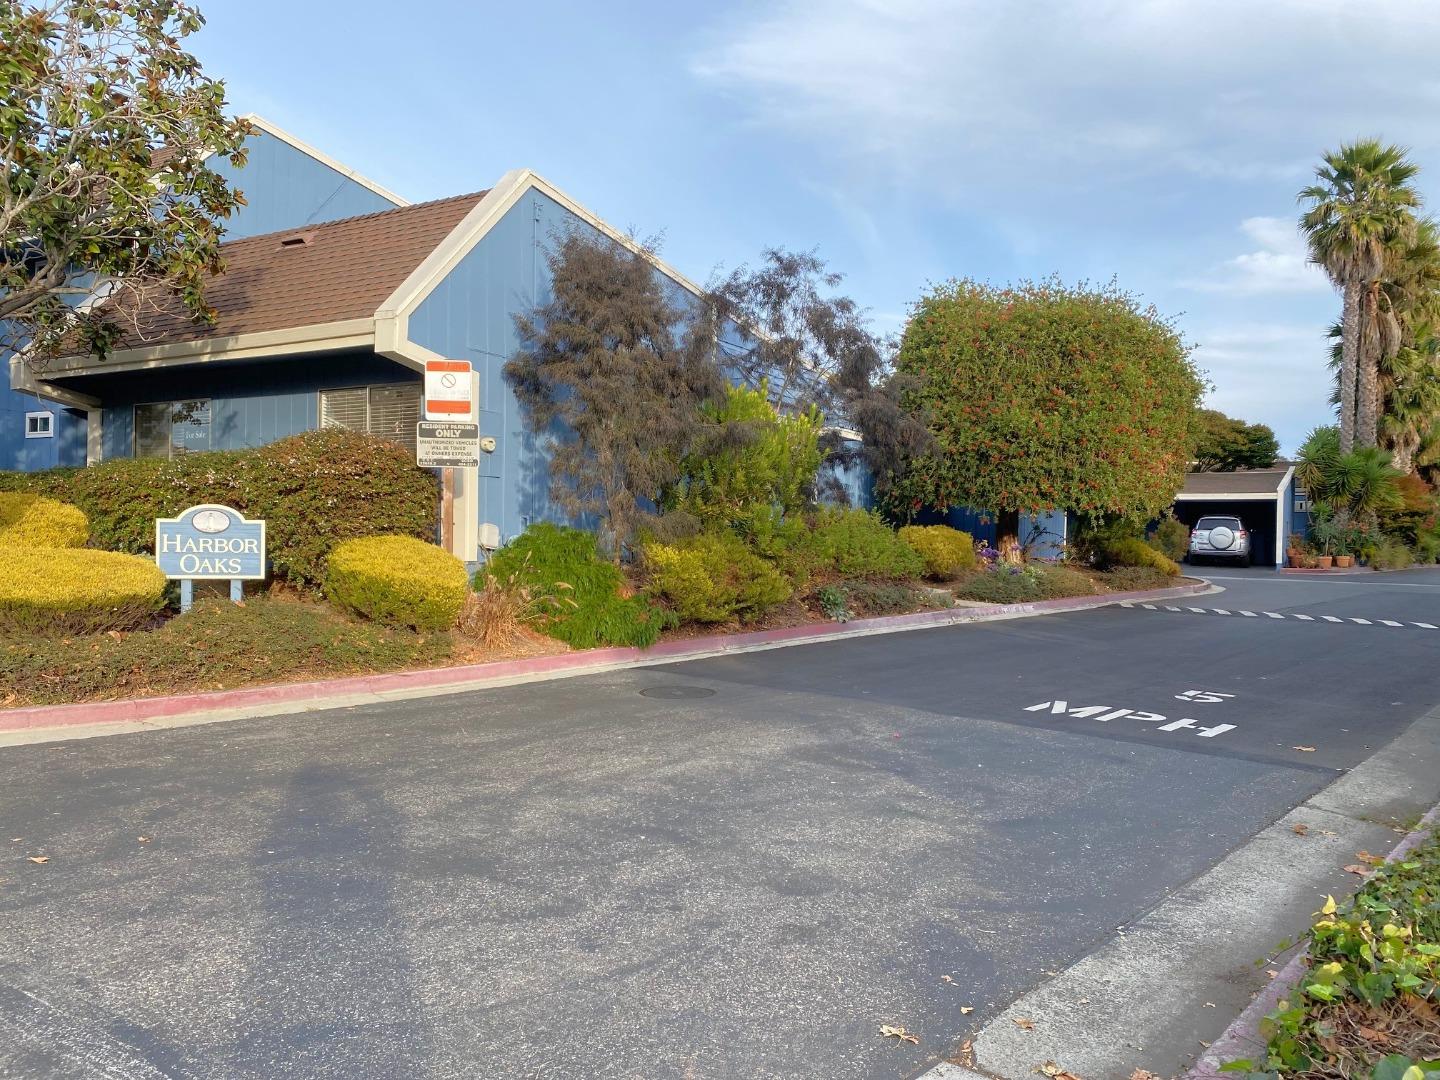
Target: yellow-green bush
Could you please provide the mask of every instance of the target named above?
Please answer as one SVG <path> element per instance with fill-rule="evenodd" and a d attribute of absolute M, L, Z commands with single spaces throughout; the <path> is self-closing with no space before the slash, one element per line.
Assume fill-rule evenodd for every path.
<path fill-rule="evenodd" d="M 942 525 L 929 526 L 904 526 L 899 531 L 899 538 L 924 559 L 925 576 L 939 580 L 947 580 L 966 570 L 974 568 L 977 561 L 973 538 L 970 534 Z"/>
<path fill-rule="evenodd" d="M 327 558 L 324 593 L 332 603 L 382 623 L 429 631 L 444 631 L 458 620 L 470 588 L 465 566 L 459 559 L 435 545 L 407 536 L 370 536 L 344 541 L 334 547 Z"/>
<path fill-rule="evenodd" d="M 740 539 L 729 533 L 704 534 L 675 545 L 649 543 L 643 548 L 646 567 L 649 573 L 649 593 L 668 602 L 680 619 L 687 622 L 716 623 L 753 618 L 790 597 L 791 586 L 773 564 L 751 551 Z"/>
<path fill-rule="evenodd" d="M 89 522 L 84 513 L 76 507 L 51 499 L 32 494 L 0 492 L 0 547 L 47 548 L 76 548 L 84 546 L 90 535 Z"/>
<path fill-rule="evenodd" d="M 72 634 L 135 628 L 163 608 L 167 580 L 152 560 L 132 555 L 77 548 L 27 549 L 6 549 L 0 559 L 0 629 L 32 633 Z"/>
<path fill-rule="evenodd" d="M 1121 566 L 1153 568 L 1169 576 L 1177 576 L 1181 573 L 1179 564 L 1139 538 L 1125 537 L 1109 540 L 1103 544 L 1100 552 L 1102 563 L 1107 568 Z"/>

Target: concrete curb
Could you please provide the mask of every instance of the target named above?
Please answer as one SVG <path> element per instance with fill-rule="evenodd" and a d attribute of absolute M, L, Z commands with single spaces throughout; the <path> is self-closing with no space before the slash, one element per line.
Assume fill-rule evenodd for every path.
<path fill-rule="evenodd" d="M 856 637 L 1097 608 L 1127 601 L 1178 598 L 1212 590 L 1210 583 L 1202 579 L 1195 583 L 1159 590 L 1121 592 L 1095 597 L 1078 597 L 1018 604 L 959 608 L 911 614 L 661 642 L 649 648 L 601 648 L 553 656 L 171 696 L 67 705 L 23 707 L 0 712 L 0 733 L 55 731 L 55 737 L 77 737 L 81 728 L 99 735 L 176 724 L 200 715 L 215 720 L 325 708 L 408 697 L 455 693 L 499 685 L 577 676 L 613 670 Z"/>
<path fill-rule="evenodd" d="M 1302 947 L 1279 972 L 1271 982 L 1224 1031 L 1180 1080 L 1225 1080 L 1230 1075 L 1219 1071 L 1226 1062 L 1244 1058 L 1253 1059 L 1266 1053 L 1266 1041 L 1259 1033 L 1259 1022 L 1278 1007 L 1280 1001 L 1288 996 L 1299 983 L 1307 969 L 1306 961 L 1308 949 Z M 1429 836 L 1436 820 L 1440 818 L 1440 804 L 1424 815 L 1417 827 L 1403 838 L 1387 856 L 1387 863 L 1402 858 Z"/>

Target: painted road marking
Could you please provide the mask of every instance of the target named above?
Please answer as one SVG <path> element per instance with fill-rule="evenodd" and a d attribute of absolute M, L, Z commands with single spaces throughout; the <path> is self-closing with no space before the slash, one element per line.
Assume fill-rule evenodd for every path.
<path fill-rule="evenodd" d="M 1141 608 L 1152 611 L 1164 610 L 1168 612 L 1226 616 L 1237 614 L 1241 616 L 1255 618 L 1263 615 L 1271 619 L 1280 620 L 1290 619 L 1308 622 L 1320 620 L 1333 624 L 1346 622 L 1366 626 L 1379 625 L 1394 628 L 1405 628 L 1410 627 L 1436 631 L 1440 626 L 1434 623 L 1418 621 L 1401 621 L 1390 619 L 1369 619 L 1357 617 L 1339 617 L 1331 615 L 1314 616 L 1303 613 L 1283 613 L 1268 611 L 1258 613 L 1251 611 L 1213 608 L 1162 606 L 1124 601 L 1117 606 L 1130 609 Z"/>
<path fill-rule="evenodd" d="M 1102 722 L 1126 718 L 1159 724 L 1158 731 L 1169 731 L 1193 730 L 1202 738 L 1213 738 L 1237 728 L 1232 724 L 1219 724 L 1204 728 L 1195 719 L 1185 718 L 1170 720 L 1165 715 L 1147 711 L 1113 707 L 1109 705 L 1071 707 L 1067 700 L 1056 699 L 1023 708 L 1028 712 L 1047 712 L 1052 715 L 1060 715 L 1092 719 Z"/>

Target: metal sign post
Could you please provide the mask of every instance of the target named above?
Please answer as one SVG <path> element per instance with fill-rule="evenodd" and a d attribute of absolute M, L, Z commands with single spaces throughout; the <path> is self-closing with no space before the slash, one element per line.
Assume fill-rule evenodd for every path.
<path fill-rule="evenodd" d="M 470 363 L 464 360 L 434 359 L 426 361 L 424 384 L 424 419 L 417 424 L 416 459 L 419 466 L 441 470 L 440 534 L 442 548 L 452 552 L 456 550 L 456 469 L 479 469 L 480 439 L 478 420 L 478 379 Z"/>

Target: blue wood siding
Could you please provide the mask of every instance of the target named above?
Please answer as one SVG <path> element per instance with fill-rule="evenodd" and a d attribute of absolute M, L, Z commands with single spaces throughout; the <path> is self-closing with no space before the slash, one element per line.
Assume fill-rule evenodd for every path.
<path fill-rule="evenodd" d="M 211 405 L 209 450 L 231 450 L 259 446 L 318 426 L 318 395 L 321 390 L 357 386 L 419 381 L 418 373 L 371 353 L 302 356 L 250 364 L 198 366 L 155 373 L 136 373 L 128 378 L 117 373 L 101 395 L 105 401 L 102 435 L 102 457 L 106 460 L 133 455 L 133 406 L 149 402 L 209 398 Z"/>
<path fill-rule="evenodd" d="M 33 471 L 57 467 L 85 464 L 86 444 L 86 418 L 84 412 L 77 412 L 51 401 L 7 388 L 0 396 L 0 470 Z M 25 413 L 44 411 L 52 413 L 53 437 L 29 439 L 25 437 Z"/>
<path fill-rule="evenodd" d="M 238 169 L 222 158 L 212 158 L 208 165 L 242 191 L 247 201 L 225 224 L 225 239 L 230 240 L 391 209 L 396 204 L 268 133 L 258 132 L 245 140 L 249 155 L 245 166 Z"/>

